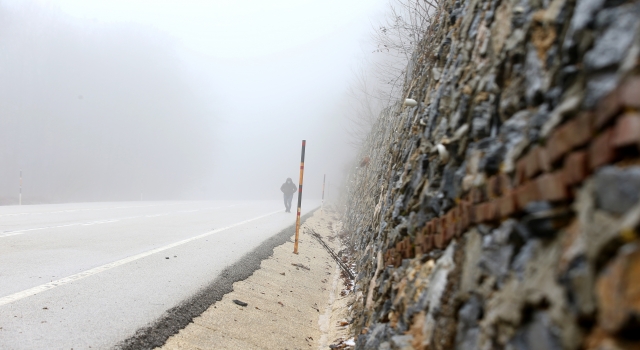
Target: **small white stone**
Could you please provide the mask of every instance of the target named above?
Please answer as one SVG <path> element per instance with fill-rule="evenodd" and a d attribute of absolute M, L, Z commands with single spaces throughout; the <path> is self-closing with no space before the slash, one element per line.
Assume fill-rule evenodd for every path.
<path fill-rule="evenodd" d="M 442 163 L 446 163 L 448 161 L 449 157 L 449 153 L 446 149 L 446 147 L 442 144 L 437 144 L 436 147 L 437 150 L 441 161 Z"/>
<path fill-rule="evenodd" d="M 413 99 L 405 99 L 404 104 L 405 106 L 412 107 L 417 106 L 417 101 Z"/>

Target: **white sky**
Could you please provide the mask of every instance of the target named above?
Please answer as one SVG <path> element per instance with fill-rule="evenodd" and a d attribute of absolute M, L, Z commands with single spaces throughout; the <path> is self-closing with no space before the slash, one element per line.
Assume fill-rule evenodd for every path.
<path fill-rule="evenodd" d="M 126 0 L 34 0 L 44 8 L 76 26 L 79 31 L 106 30 L 111 27 L 139 30 L 170 47 L 183 65 L 182 70 L 191 76 L 193 94 L 210 104 L 201 110 L 214 111 L 211 120 L 215 126 L 211 136 L 215 144 L 214 173 L 208 183 L 193 190 L 209 193 L 211 197 L 238 197 L 280 198 L 279 186 L 287 176 L 298 182 L 300 140 L 307 139 L 307 166 L 305 174 L 305 195 L 319 199 L 323 173 L 335 185 L 354 152 L 345 138 L 346 93 L 355 71 L 373 50 L 370 43 L 371 30 L 386 8 L 388 0 L 285 0 L 205 1 L 183 0 L 178 1 Z M 21 3 L 8 1 L 5 5 Z"/>
<path fill-rule="evenodd" d="M 209 56 L 221 58 L 243 58 L 269 55 L 294 48 L 337 32 L 347 35 L 366 36 L 372 16 L 381 10 L 386 2 L 379 0 L 325 0 L 321 1 L 293 0 L 268 0 L 226 1 L 218 0 L 204 1 L 182 0 L 178 1 L 140 0 L 49 0 L 64 12 L 77 18 L 94 19 L 105 23 L 114 22 L 132 22 L 148 25 L 168 34 L 177 39 L 187 48 Z M 357 42 L 351 44 L 358 46 Z"/>

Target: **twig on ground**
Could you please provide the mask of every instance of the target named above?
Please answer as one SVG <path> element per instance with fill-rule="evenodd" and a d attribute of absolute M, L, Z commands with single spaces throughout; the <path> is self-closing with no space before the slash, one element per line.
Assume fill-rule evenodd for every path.
<path fill-rule="evenodd" d="M 343 271 L 348 275 L 351 280 L 355 280 L 355 277 L 349 269 L 339 258 L 327 244 L 323 241 L 321 236 L 312 229 L 311 230 L 312 236 L 317 239 L 330 254 L 332 257 L 338 264 Z"/>

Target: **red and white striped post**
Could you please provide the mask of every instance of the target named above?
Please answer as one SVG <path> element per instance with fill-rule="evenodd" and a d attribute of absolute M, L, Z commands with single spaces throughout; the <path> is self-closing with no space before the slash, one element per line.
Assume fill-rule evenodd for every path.
<path fill-rule="evenodd" d="M 306 140 L 302 140 L 302 149 L 301 154 L 300 173 L 299 185 L 298 198 L 297 213 L 296 222 L 296 229 L 295 236 L 294 249 L 293 253 L 298 254 L 299 231 L 300 225 L 301 205 L 303 186 L 304 163 L 305 153 Z"/>

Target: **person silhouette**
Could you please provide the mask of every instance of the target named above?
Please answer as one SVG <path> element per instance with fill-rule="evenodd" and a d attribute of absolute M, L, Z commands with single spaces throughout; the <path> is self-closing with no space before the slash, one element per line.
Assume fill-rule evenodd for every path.
<path fill-rule="evenodd" d="M 284 199 L 285 211 L 286 212 L 290 213 L 293 194 L 298 191 L 298 190 L 297 186 L 293 183 L 291 178 L 287 178 L 285 182 L 285 183 L 282 184 L 281 188 L 280 188 L 284 195 Z"/>

